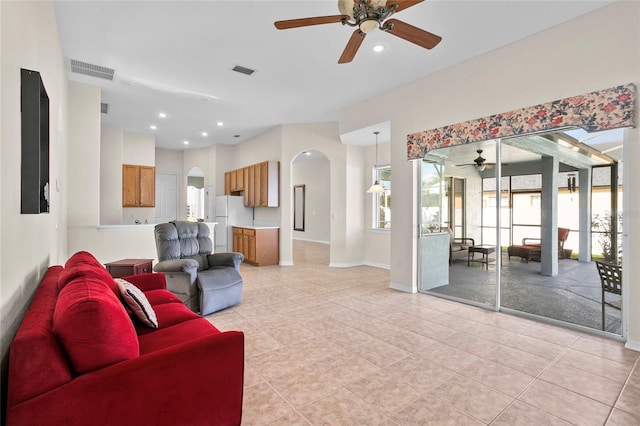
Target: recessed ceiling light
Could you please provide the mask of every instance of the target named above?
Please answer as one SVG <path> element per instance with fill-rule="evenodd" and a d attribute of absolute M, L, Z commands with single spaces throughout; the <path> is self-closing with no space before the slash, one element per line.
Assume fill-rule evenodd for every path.
<path fill-rule="evenodd" d="M 150 129 L 152 130 L 156 130 L 157 128 L 157 126 L 155 125 L 150 125 Z"/>
<path fill-rule="evenodd" d="M 188 140 L 184 140 L 183 143 L 184 145 L 188 145 L 189 143 L 189 141 Z"/>
<path fill-rule="evenodd" d="M 163 112 L 161 112 L 157 115 L 161 118 L 166 118 L 167 116 L 167 114 Z"/>
<path fill-rule="evenodd" d="M 376 45 L 374 46 L 373 47 L 373 51 L 377 53 L 381 52 L 386 48 L 382 45 Z"/>
<path fill-rule="evenodd" d="M 203 132 L 200 134 L 204 137 L 207 137 L 208 135 L 208 133 L 207 132 Z"/>
<path fill-rule="evenodd" d="M 241 136 L 238 134 L 232 136 L 235 138 L 239 138 Z"/>
<path fill-rule="evenodd" d="M 223 127 L 224 123 L 220 121 L 219 122 L 218 120 L 217 125 L 221 127 L 222 125 Z"/>

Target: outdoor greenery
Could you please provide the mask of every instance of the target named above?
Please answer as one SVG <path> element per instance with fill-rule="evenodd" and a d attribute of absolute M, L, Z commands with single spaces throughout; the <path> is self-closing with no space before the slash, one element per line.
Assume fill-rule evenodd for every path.
<path fill-rule="evenodd" d="M 592 227 L 593 236 L 597 241 L 601 249 L 602 259 L 608 262 L 621 263 L 622 253 L 621 238 L 617 239 L 616 247 L 613 247 L 612 234 L 612 218 L 610 214 L 597 214 L 593 216 Z M 622 217 L 618 213 L 617 218 L 617 224 L 618 230 L 621 230 L 622 224 Z M 592 257 L 596 258 L 600 257 L 594 254 Z"/>

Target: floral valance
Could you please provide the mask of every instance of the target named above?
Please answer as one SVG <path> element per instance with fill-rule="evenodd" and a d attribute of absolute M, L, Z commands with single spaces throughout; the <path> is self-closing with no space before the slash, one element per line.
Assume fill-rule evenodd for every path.
<path fill-rule="evenodd" d="M 504 113 L 412 134 L 407 137 L 408 160 L 421 159 L 430 151 L 438 148 L 465 144 L 506 137 L 569 127 L 579 127 L 588 132 L 594 132 L 625 127 L 634 127 L 636 88 L 634 84 L 627 84 L 582 95 L 568 98 Z"/>

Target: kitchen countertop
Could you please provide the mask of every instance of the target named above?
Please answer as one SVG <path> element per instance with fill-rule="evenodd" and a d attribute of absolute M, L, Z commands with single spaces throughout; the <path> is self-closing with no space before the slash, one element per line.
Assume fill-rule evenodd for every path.
<path fill-rule="evenodd" d="M 248 225 L 231 225 L 234 227 L 250 229 L 258 230 L 265 229 L 279 229 L 280 227 L 276 225 L 260 224 L 252 225 L 246 224 Z"/>

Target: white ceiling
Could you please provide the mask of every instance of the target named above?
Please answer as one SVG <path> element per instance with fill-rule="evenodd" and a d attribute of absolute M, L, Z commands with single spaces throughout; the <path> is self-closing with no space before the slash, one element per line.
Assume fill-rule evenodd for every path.
<path fill-rule="evenodd" d="M 120 125 L 125 131 L 155 134 L 157 146 L 170 149 L 201 148 L 215 143 L 237 144 L 280 124 L 331 121 L 336 121 L 342 108 L 389 90 L 609 4 L 612 1 L 479 1 L 429 0 L 402 11 L 394 17 L 443 37 L 443 41 L 432 50 L 426 50 L 399 38 L 377 31 L 368 35 L 352 63 L 339 65 L 337 61 L 354 28 L 332 24 L 280 31 L 272 24 L 277 20 L 339 14 L 336 0 L 312 1 L 62 1 L 54 0 L 62 46 L 66 61 L 74 59 L 115 69 L 113 82 L 69 72 L 71 80 L 97 85 L 102 88 L 102 102 L 110 104 L 109 113 L 102 116 L 104 122 Z M 357 134 L 346 135 L 345 143 L 374 144 L 372 129 L 368 128 Z M 230 70 L 237 65 L 256 69 L 251 77 Z M 387 47 L 381 54 L 371 51 L 376 43 Z M 167 119 L 158 118 L 158 112 L 166 112 Z M 150 130 L 150 124 L 156 124 L 157 130 Z"/>

